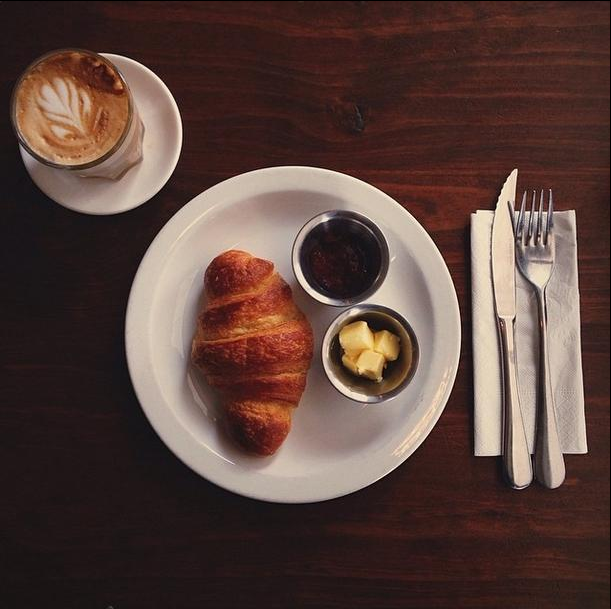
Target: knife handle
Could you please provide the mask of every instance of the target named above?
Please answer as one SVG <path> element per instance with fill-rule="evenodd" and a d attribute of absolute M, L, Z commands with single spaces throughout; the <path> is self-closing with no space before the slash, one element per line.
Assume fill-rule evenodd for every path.
<path fill-rule="evenodd" d="M 533 473 L 531 457 L 527 442 L 519 400 L 514 338 L 514 318 L 498 317 L 498 324 L 502 355 L 503 403 L 503 453 L 504 471 L 508 484 L 515 489 L 523 489 L 531 484 L 533 477 Z"/>

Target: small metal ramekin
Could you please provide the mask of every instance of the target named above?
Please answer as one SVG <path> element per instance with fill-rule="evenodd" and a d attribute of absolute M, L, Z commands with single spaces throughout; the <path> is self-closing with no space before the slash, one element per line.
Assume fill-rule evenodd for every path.
<path fill-rule="evenodd" d="M 415 333 L 407 320 L 395 311 L 385 306 L 372 304 L 362 304 L 341 313 L 330 325 L 325 334 L 322 344 L 322 361 L 325 372 L 332 385 L 344 396 L 361 403 L 380 403 L 388 401 L 400 394 L 412 380 L 417 370 L 419 358 L 419 346 Z M 350 323 L 365 320 L 374 331 L 386 329 L 400 337 L 400 357 L 394 362 L 389 362 L 384 372 L 384 378 L 380 383 L 361 377 L 355 376 L 344 367 L 341 361 L 342 349 L 339 343 L 339 334 L 342 328 Z"/>
<path fill-rule="evenodd" d="M 377 225 L 365 216 L 357 212 L 341 210 L 331 210 L 315 216 L 304 225 L 297 235 L 293 245 L 292 254 L 292 264 L 294 273 L 299 283 L 306 293 L 319 302 L 338 307 L 351 306 L 372 296 L 382 284 L 388 272 L 390 256 L 388 244 L 384 235 Z M 362 233 L 365 238 L 376 243 L 379 248 L 380 268 L 369 286 L 362 292 L 348 298 L 336 298 L 322 291 L 309 276 L 307 257 L 307 249 L 308 241 L 315 229 L 321 225 L 333 222 L 346 222 L 351 224 L 351 230 Z"/>

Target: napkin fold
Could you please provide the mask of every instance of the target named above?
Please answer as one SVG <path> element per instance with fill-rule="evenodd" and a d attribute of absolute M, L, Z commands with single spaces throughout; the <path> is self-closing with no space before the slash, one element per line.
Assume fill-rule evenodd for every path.
<path fill-rule="evenodd" d="M 554 271 L 547 288 L 549 355 L 560 442 L 563 453 L 580 454 L 587 453 L 581 346 L 575 211 L 554 212 L 554 229 L 556 244 L 556 258 Z M 473 334 L 475 456 L 496 456 L 501 454 L 502 438 L 502 397 L 500 357 L 492 281 L 491 256 L 491 236 L 494 211 L 478 210 L 471 218 L 472 304 Z M 539 339 L 538 321 L 535 294 L 516 266 L 516 346 L 519 392 L 527 439 L 532 453 L 534 445 Z"/>

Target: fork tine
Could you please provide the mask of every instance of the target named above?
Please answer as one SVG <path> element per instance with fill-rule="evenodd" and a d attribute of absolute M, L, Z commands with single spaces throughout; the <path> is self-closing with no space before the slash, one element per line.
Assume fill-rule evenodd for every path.
<path fill-rule="evenodd" d="M 537 230 L 535 239 L 535 243 L 543 243 L 542 227 L 543 229 L 543 211 L 544 195 L 544 191 L 541 189 L 537 221 Z"/>
<path fill-rule="evenodd" d="M 553 226 L 553 196 L 552 189 L 549 189 L 549 202 L 547 216 L 546 240 L 546 245 L 548 240 L 551 233 Z"/>
<path fill-rule="evenodd" d="M 533 237 L 534 231 L 534 220 L 536 200 L 536 192 L 537 191 L 533 190 L 533 195 L 528 228 L 528 233 L 526 239 L 526 243 L 530 243 Z"/>
<path fill-rule="evenodd" d="M 552 194 L 552 190 L 550 187 L 549 192 L 549 200 L 547 206 L 547 215 L 545 219 L 545 224 L 543 228 L 543 245 L 545 246 L 549 240 L 550 235 L 552 228 L 552 216 L 554 212 L 554 198 Z"/>
<path fill-rule="evenodd" d="M 524 225 L 527 194 L 526 189 L 523 194 L 520 211 L 518 217 L 516 227 L 516 236 L 515 234 L 517 240 L 522 241 Z"/>

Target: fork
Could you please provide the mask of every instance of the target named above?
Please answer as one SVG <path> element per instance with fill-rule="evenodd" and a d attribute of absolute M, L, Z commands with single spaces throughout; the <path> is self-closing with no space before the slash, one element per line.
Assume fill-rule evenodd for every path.
<path fill-rule="evenodd" d="M 515 229 L 517 263 L 522 274 L 533 287 L 536 296 L 540 330 L 536 436 L 535 445 L 535 475 L 538 481 L 546 487 L 551 489 L 559 487 L 563 483 L 565 476 L 565 465 L 559 439 L 551 379 L 548 351 L 546 293 L 546 288 L 554 270 L 555 246 L 553 227 L 553 194 L 550 188 L 547 212 L 543 212 L 544 202 L 544 190 L 540 194 L 538 212 L 536 208 L 537 191 L 533 191 L 532 204 L 527 227 L 526 215 L 527 192 L 524 193 Z"/>

